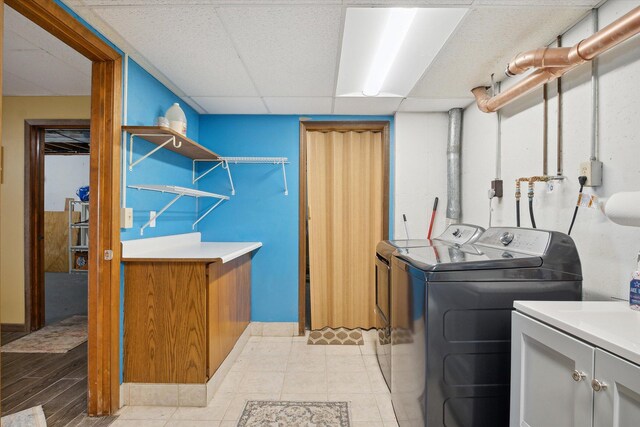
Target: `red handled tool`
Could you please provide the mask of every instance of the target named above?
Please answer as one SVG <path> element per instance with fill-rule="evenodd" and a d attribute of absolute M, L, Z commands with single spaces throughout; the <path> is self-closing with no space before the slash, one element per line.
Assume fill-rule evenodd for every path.
<path fill-rule="evenodd" d="M 431 217 L 429 226 L 428 231 L 427 239 L 431 239 L 432 232 L 433 230 L 433 226 L 437 209 L 438 203 L 438 197 L 436 197 L 434 201 L 434 203 Z"/>

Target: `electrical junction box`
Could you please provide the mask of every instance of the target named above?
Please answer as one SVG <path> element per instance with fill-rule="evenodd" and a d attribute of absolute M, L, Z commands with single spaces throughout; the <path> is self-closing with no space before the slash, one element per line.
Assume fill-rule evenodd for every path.
<path fill-rule="evenodd" d="M 596 187 L 602 185 L 603 165 L 601 161 L 592 160 L 585 162 L 581 162 L 580 167 L 579 176 L 586 176 L 587 180 L 585 184 L 586 187 Z"/>
<path fill-rule="evenodd" d="M 503 182 L 500 178 L 500 180 L 496 179 L 491 182 L 491 188 L 494 192 L 494 197 L 499 198 L 503 197 Z"/>
<path fill-rule="evenodd" d="M 133 208 L 121 208 L 121 214 L 120 223 L 121 228 L 132 228 L 133 226 Z"/>

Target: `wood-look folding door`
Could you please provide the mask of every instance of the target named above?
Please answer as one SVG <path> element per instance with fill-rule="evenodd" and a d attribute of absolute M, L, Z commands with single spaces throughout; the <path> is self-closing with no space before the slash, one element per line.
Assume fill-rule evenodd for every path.
<path fill-rule="evenodd" d="M 307 172 L 308 236 L 311 315 L 311 329 L 317 329 L 324 327 L 372 328 L 375 321 L 375 247 L 384 237 L 385 207 L 385 147 L 382 131 L 306 131 L 306 168 Z"/>

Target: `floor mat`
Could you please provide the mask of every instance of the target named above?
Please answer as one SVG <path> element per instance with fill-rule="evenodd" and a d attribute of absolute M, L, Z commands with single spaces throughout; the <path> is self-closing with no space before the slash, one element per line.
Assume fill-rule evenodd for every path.
<path fill-rule="evenodd" d="M 324 345 L 364 345 L 364 340 L 360 329 L 334 328 L 326 327 L 320 330 L 310 331 L 307 344 Z"/>
<path fill-rule="evenodd" d="M 3 416 L 1 419 L 1 427 L 47 427 L 45 416 L 41 405 L 36 407 L 31 408 L 9 415 Z"/>
<path fill-rule="evenodd" d="M 304 402 L 282 401 L 248 401 L 237 425 L 239 427 L 268 426 L 279 426 L 298 427 L 315 426 L 338 427 L 349 427 L 350 425 L 347 402 Z"/>
<path fill-rule="evenodd" d="M 5 345 L 0 348 L 0 352 L 15 353 L 65 353 L 83 343 L 87 340 L 87 316 L 73 316 L 60 322 L 43 328 L 37 331 Z"/>

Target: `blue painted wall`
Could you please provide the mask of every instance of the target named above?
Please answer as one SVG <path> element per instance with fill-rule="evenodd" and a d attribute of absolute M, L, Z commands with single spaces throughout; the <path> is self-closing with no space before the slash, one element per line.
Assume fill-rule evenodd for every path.
<path fill-rule="evenodd" d="M 224 202 L 200 224 L 204 241 L 262 241 L 263 247 L 253 256 L 252 273 L 252 320 L 268 322 L 294 322 L 298 320 L 298 245 L 299 165 L 299 116 L 202 115 L 200 119 L 200 132 L 198 140 L 201 144 L 224 156 L 288 157 L 290 163 L 286 167 L 289 195 L 285 197 L 282 172 L 280 165 L 230 165 L 236 192 L 229 201 Z M 230 195 L 231 191 L 226 172 L 218 168 L 200 181 L 200 190 Z M 393 155 L 393 116 L 310 116 L 313 121 L 332 120 L 383 120 L 391 122 L 391 155 Z M 393 225 L 393 215 L 389 223 Z"/>
<path fill-rule="evenodd" d="M 172 92 L 143 69 L 134 60 L 129 60 L 128 71 L 128 88 L 126 125 L 153 125 L 158 116 L 163 116 L 166 110 L 175 102 L 179 103 L 187 118 L 187 136 L 196 140 L 199 132 L 199 115 L 195 110 L 182 101 Z M 156 221 L 156 228 L 145 228 L 144 236 L 140 236 L 140 227 L 149 220 L 149 212 L 153 210 L 158 211 L 167 203 L 173 199 L 176 195 L 127 188 L 126 206 L 134 209 L 134 228 L 121 230 L 121 240 L 127 240 L 191 232 L 191 226 L 195 219 L 195 198 L 183 197 Z M 192 187 L 192 163 L 190 159 L 167 150 L 161 149 L 135 166 L 132 171 L 125 169 L 127 186 L 131 185 L 158 184 Z M 136 137 L 134 141 L 133 158 L 134 162 L 142 156 L 154 149 L 155 145 Z M 129 163 L 129 137 L 127 133 L 127 166 Z"/>

